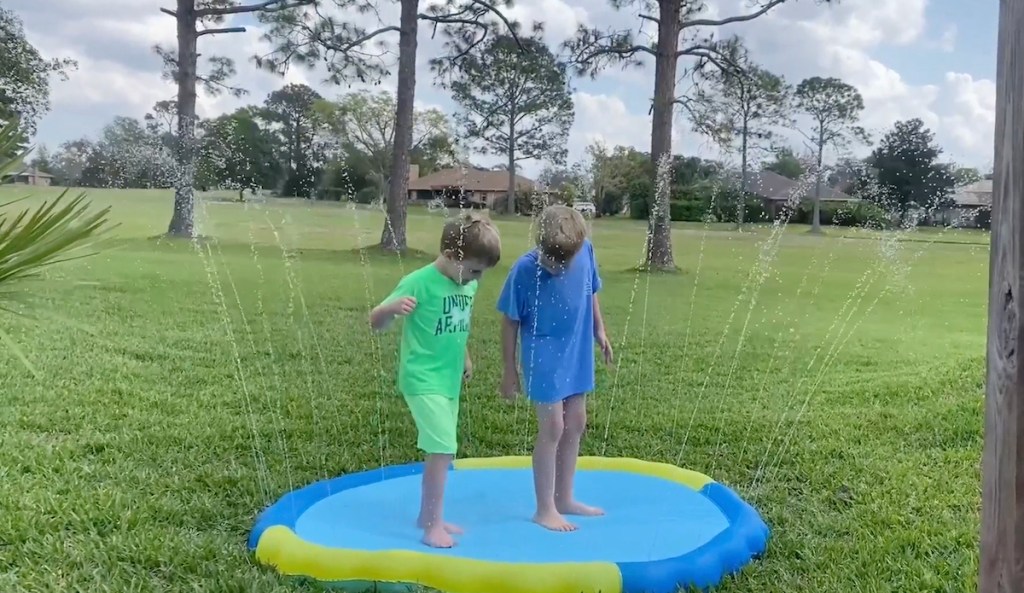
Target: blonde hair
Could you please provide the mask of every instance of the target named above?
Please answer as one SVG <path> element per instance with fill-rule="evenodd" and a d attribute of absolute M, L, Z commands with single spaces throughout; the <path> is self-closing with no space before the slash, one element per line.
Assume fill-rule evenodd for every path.
<path fill-rule="evenodd" d="M 571 260 L 578 252 L 582 246 L 587 236 L 587 226 L 582 214 L 575 209 L 564 205 L 552 205 L 544 208 L 538 217 L 538 226 L 536 236 L 537 245 L 542 254 L 560 264 L 564 264 Z"/>
<path fill-rule="evenodd" d="M 453 219 L 449 219 L 444 225 L 441 237 L 440 246 L 442 252 L 451 251 L 460 262 L 471 259 L 480 261 L 489 267 L 493 267 L 500 261 L 501 247 L 500 236 L 496 227 L 487 217 L 472 211 L 468 211 Z"/>

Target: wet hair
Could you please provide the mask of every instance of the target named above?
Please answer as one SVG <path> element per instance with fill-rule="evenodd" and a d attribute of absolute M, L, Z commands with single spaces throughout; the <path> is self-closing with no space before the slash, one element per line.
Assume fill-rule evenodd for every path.
<path fill-rule="evenodd" d="M 538 217 L 536 237 L 536 242 L 541 253 L 558 264 L 563 265 L 570 261 L 578 252 L 582 246 L 587 236 L 587 226 L 582 214 L 572 207 L 561 205 L 552 205 L 544 208 Z"/>
<path fill-rule="evenodd" d="M 479 261 L 490 267 L 494 267 L 500 260 L 501 248 L 500 236 L 496 227 L 486 216 L 472 211 L 468 211 L 446 222 L 443 229 L 440 243 L 441 253 L 451 251 L 457 260 L 462 261 L 470 259 Z"/>

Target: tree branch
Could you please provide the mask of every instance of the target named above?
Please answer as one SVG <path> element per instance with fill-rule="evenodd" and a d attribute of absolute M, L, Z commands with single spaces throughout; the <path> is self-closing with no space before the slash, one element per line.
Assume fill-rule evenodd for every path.
<path fill-rule="evenodd" d="M 697 58 L 714 64 L 723 74 L 740 78 L 742 84 L 746 82 L 747 74 L 740 63 L 727 51 L 722 51 L 722 48 L 714 44 L 700 43 L 679 49 L 676 53 L 676 57 L 688 56 Z"/>
<path fill-rule="evenodd" d="M 680 57 L 686 55 L 692 55 L 696 52 L 704 52 L 713 51 L 717 52 L 717 49 L 710 45 L 704 44 L 696 44 L 677 50 L 676 53 L 676 57 Z"/>
<path fill-rule="evenodd" d="M 729 24 L 753 20 L 765 14 L 773 8 L 785 2 L 787 0 L 768 0 L 761 8 L 754 12 L 744 15 L 740 15 L 729 17 L 722 19 L 698 19 L 687 21 L 681 23 L 680 30 L 691 28 L 704 26 L 711 27 L 719 27 Z"/>
<path fill-rule="evenodd" d="M 324 40 L 320 41 L 331 50 L 344 53 L 349 51 L 359 46 L 377 36 L 389 32 L 400 32 L 400 27 L 396 26 L 386 26 L 366 34 L 343 45 L 336 45 L 332 42 Z"/>
<path fill-rule="evenodd" d="M 177 18 L 177 12 L 173 10 L 161 7 L 159 10 L 164 13 L 169 15 L 175 18 Z"/>
<path fill-rule="evenodd" d="M 208 91 L 217 88 L 223 89 L 232 95 L 238 97 L 247 94 L 246 90 L 240 87 L 235 87 L 224 82 L 214 77 L 197 75 L 196 80 L 204 85 Z"/>
<path fill-rule="evenodd" d="M 521 51 L 525 51 L 512 24 L 503 13 L 491 4 L 483 0 L 470 0 L 475 4 L 484 8 L 485 8 L 498 18 L 505 26 L 509 34 L 514 40 Z"/>
<path fill-rule="evenodd" d="M 232 33 L 242 33 L 246 32 L 246 27 L 228 27 L 226 28 L 219 28 L 205 29 L 197 32 L 196 36 L 197 38 L 205 35 L 210 35 Z"/>
<path fill-rule="evenodd" d="M 696 113 L 695 106 L 698 102 L 694 98 L 682 96 L 674 99 L 672 103 L 681 107 L 689 114 L 691 118 L 696 118 Z M 648 114 L 649 115 L 653 114 L 653 101 Z"/>
<path fill-rule="evenodd" d="M 417 18 L 432 23 L 431 34 L 432 39 L 436 36 L 439 24 L 471 26 L 479 27 L 483 31 L 481 35 L 463 48 L 455 55 L 437 59 L 433 62 L 446 61 L 453 64 L 465 57 L 486 40 L 489 30 L 487 25 L 478 21 L 486 11 L 472 11 L 467 7 L 453 13 L 431 15 L 423 13 L 418 13 Z M 472 16 L 466 17 L 460 17 L 468 13 Z"/>
<path fill-rule="evenodd" d="M 459 18 L 449 15 L 438 15 L 436 16 L 423 13 L 419 13 L 417 17 L 422 20 L 429 21 L 438 24 L 458 24 L 478 26 L 484 26 L 473 18 Z"/>
<path fill-rule="evenodd" d="M 472 11 L 467 7 L 453 13 L 431 15 L 422 13 L 418 14 L 418 18 L 434 23 L 432 35 L 436 34 L 438 24 L 448 24 L 478 27 L 484 32 L 466 47 L 462 48 L 456 55 L 443 58 L 453 63 L 466 56 L 486 39 L 490 29 L 490 25 L 480 20 L 485 14 L 489 12 L 500 20 L 520 51 L 526 51 L 513 25 L 503 13 L 490 3 L 484 0 L 469 0 L 471 4 L 477 6 L 479 10 Z M 472 14 L 471 18 L 462 17 L 468 13 Z"/>
<path fill-rule="evenodd" d="M 255 4 L 221 7 L 212 7 L 196 10 L 195 13 L 197 18 L 201 19 L 205 17 L 260 12 L 278 12 L 311 4 L 316 0 L 294 0 L 291 2 L 285 2 L 285 0 L 267 0 Z"/>
<path fill-rule="evenodd" d="M 587 63 L 594 59 L 603 55 L 614 55 L 627 58 L 631 57 L 637 53 L 646 53 L 652 56 L 656 56 L 656 51 L 649 47 L 639 45 L 635 45 L 627 48 L 610 48 L 608 47 L 595 50 L 579 60 L 582 63 Z"/>
<path fill-rule="evenodd" d="M 656 24 L 660 24 L 660 20 L 657 18 L 653 16 L 643 14 L 639 14 L 638 17 L 643 20 L 647 20 L 652 22 Z"/>

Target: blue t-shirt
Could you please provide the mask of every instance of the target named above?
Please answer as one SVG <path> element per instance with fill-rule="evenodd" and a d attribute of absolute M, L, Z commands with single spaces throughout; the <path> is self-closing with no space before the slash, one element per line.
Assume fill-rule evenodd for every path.
<path fill-rule="evenodd" d="M 593 296 L 602 288 L 592 244 L 588 239 L 563 272 L 557 275 L 550 273 L 540 264 L 538 251 L 533 250 L 523 255 L 512 265 L 498 300 L 497 309 L 509 318 L 519 322 L 520 354 L 519 359 L 522 370 L 524 392 L 533 402 L 554 403 L 573 395 L 591 392 L 595 385 L 595 363 L 593 325 Z"/>

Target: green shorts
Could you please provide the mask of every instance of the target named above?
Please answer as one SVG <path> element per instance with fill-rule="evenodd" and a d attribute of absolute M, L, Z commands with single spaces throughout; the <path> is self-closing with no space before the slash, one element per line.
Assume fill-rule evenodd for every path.
<path fill-rule="evenodd" d="M 428 454 L 446 454 L 455 455 L 458 447 L 457 438 L 457 430 L 459 407 L 459 399 L 438 395 L 417 395 L 404 398 L 410 410 L 418 432 L 417 447 Z"/>

